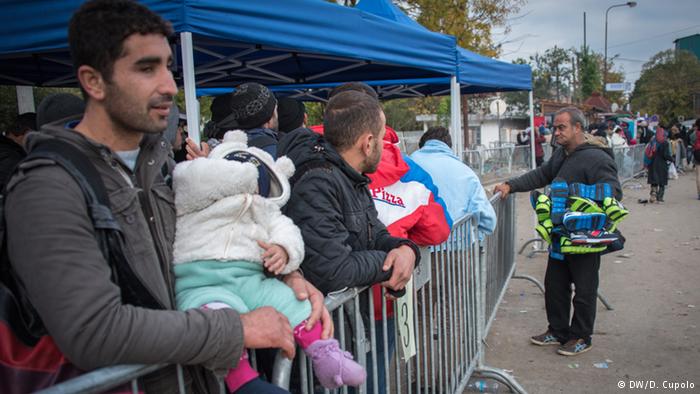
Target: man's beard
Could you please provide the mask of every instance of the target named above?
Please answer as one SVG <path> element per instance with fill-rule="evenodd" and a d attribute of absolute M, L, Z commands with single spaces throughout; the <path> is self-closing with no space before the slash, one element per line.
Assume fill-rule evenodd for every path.
<path fill-rule="evenodd" d="M 129 99 L 130 95 L 126 94 L 118 85 L 108 82 L 106 91 L 105 108 L 111 120 L 116 126 L 125 131 L 154 134 L 163 132 L 167 127 L 167 117 L 161 122 L 153 119 L 149 114 L 151 108 L 166 103 L 172 103 L 172 96 L 162 96 L 150 99 L 146 105 L 142 108 L 133 100 Z"/>

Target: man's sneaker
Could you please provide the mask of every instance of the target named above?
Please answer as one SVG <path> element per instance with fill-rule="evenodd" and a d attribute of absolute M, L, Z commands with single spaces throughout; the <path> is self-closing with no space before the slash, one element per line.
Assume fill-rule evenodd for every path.
<path fill-rule="evenodd" d="M 594 213 L 602 213 L 604 212 L 596 202 L 590 199 L 582 197 L 576 196 L 569 196 L 570 206 L 570 210 L 575 212 Z"/>
<path fill-rule="evenodd" d="M 590 231 L 582 231 L 569 234 L 569 238 L 573 245 L 592 244 L 609 244 L 614 242 L 619 239 L 618 235 L 610 232 L 599 230 L 594 230 Z"/>
<path fill-rule="evenodd" d="M 542 334 L 531 337 L 530 340 L 533 344 L 541 346 L 556 345 L 560 346 L 561 344 L 559 340 L 548 330 L 548 331 Z"/>
<path fill-rule="evenodd" d="M 553 224 L 557 225 L 562 223 L 563 216 L 566 211 L 566 205 L 569 194 L 569 188 L 567 183 L 561 178 L 555 178 L 550 186 L 550 192 L 552 205 L 551 212 L 551 217 Z"/>
<path fill-rule="evenodd" d="M 538 223 L 542 224 L 546 220 L 550 220 L 551 206 L 551 202 L 550 198 L 546 195 L 536 190 L 531 192 L 530 197 L 531 204 L 533 208 L 536 212 Z"/>
<path fill-rule="evenodd" d="M 591 230 L 600 230 L 604 227 L 607 217 L 604 213 L 595 213 L 573 212 L 566 212 L 563 217 L 563 223 L 565 228 L 570 231 Z"/>
<path fill-rule="evenodd" d="M 557 349 L 557 353 L 566 356 L 575 356 L 580 354 L 586 352 L 591 349 L 592 345 L 586 343 L 584 339 L 572 339 L 567 342 L 561 346 Z"/>

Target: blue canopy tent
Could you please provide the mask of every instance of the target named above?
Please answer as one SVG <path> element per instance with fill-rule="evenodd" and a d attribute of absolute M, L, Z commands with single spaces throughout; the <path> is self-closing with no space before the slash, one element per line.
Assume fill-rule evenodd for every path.
<path fill-rule="evenodd" d="M 443 90 L 431 94 L 442 94 L 451 93 L 451 126 L 456 147 L 456 153 L 460 155 L 463 145 L 461 133 L 455 133 L 454 130 L 461 130 L 460 111 L 460 98 L 456 91 L 465 94 L 529 90 L 531 138 L 534 142 L 534 116 L 532 90 L 532 74 L 530 66 L 507 63 L 477 54 L 457 46 L 457 64 L 458 68 L 456 82 L 452 79 L 449 90 L 447 86 L 448 82 L 444 77 L 442 82 L 428 82 L 431 89 L 440 89 L 441 85 Z M 428 30 L 405 14 L 389 0 L 363 0 L 355 7 L 370 13 L 401 24 L 415 30 Z M 531 166 L 535 168 L 534 144 L 531 144 Z M 427 90 L 418 79 L 411 82 L 418 85 L 418 89 Z M 414 91 L 418 90 L 413 86 Z"/>
<path fill-rule="evenodd" d="M 195 106 L 195 87 L 211 87 L 234 86 L 242 82 L 255 81 L 271 86 L 283 84 L 328 83 L 352 80 L 384 80 L 388 79 L 447 78 L 456 74 L 456 48 L 454 38 L 419 29 L 408 29 L 401 24 L 364 11 L 318 0 L 271 0 L 241 1 L 213 0 L 188 1 L 184 0 L 142 0 L 144 4 L 172 22 L 178 36 L 173 46 L 175 64 L 174 73 L 179 83 L 184 85 L 188 109 Z M 76 86 L 67 44 L 67 26 L 72 13 L 82 4 L 81 0 L 52 1 L 48 0 L 27 2 L 19 0 L 10 0 L 0 6 L 0 36 L 10 38 L 0 42 L 0 84 L 47 86 Z M 198 111 L 188 110 L 188 123 L 192 126 L 198 124 Z"/>
<path fill-rule="evenodd" d="M 461 121 L 460 94 L 467 94 L 531 90 L 532 75 L 530 66 L 508 63 L 480 55 L 459 47 L 455 44 L 457 69 L 455 73 L 457 79 L 447 76 L 423 78 L 402 78 L 395 74 L 389 79 L 363 80 L 368 84 L 375 87 L 381 99 L 451 95 L 451 130 L 461 130 Z M 354 8 L 382 18 L 389 23 L 397 23 L 403 26 L 406 32 L 427 32 L 436 37 L 452 37 L 430 31 L 405 14 L 389 0 L 362 0 Z M 304 84 L 292 83 L 272 87 L 274 91 L 286 93 L 297 99 L 314 101 L 325 100 L 331 89 L 340 83 L 310 83 Z M 223 94 L 226 90 L 216 89 L 199 89 L 197 94 L 208 95 Z M 462 136 L 457 133 L 453 133 L 457 154 L 461 154 Z M 346 81 L 353 80 L 349 77 Z"/>

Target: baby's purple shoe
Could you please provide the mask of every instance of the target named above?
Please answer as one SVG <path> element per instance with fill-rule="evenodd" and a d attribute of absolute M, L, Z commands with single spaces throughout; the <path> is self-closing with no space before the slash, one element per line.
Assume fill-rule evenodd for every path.
<path fill-rule="evenodd" d="M 354 386 L 360 386 L 366 379 L 366 372 L 362 366 L 354 361 L 351 354 L 342 350 L 339 346 L 337 339 L 330 339 L 326 340 L 318 340 L 309 345 L 304 352 L 311 358 L 314 371 L 317 378 L 324 387 L 330 389 L 334 389 L 343 385 Z"/>

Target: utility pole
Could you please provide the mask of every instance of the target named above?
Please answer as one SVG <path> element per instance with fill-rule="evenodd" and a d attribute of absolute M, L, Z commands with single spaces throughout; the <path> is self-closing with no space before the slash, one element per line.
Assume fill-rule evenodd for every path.
<path fill-rule="evenodd" d="M 583 15 L 583 49 L 584 57 L 587 53 L 586 32 L 586 12 L 584 12 Z"/>

